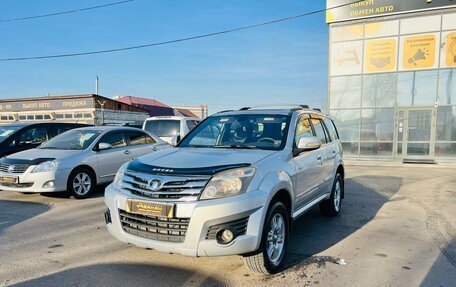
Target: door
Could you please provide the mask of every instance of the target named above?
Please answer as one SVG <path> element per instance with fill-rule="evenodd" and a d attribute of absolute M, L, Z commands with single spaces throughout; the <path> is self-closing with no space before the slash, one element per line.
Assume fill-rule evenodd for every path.
<path fill-rule="evenodd" d="M 294 179 L 296 202 L 296 209 L 299 209 L 307 204 L 318 195 L 318 188 L 323 181 L 322 168 L 322 149 L 306 152 L 305 152 L 298 155 L 293 158 L 296 168 L 296 174 Z M 301 137 L 315 137 L 310 122 L 310 120 L 306 114 L 299 119 L 296 129 L 295 136 L 295 146 Z"/>
<path fill-rule="evenodd" d="M 113 180 L 115 175 L 122 164 L 126 163 L 134 157 L 134 155 L 130 148 L 127 144 L 124 133 L 120 131 L 114 131 L 106 134 L 100 139 L 98 143 L 106 143 L 112 146 L 110 149 L 98 151 L 97 153 L 98 171 L 98 176 L 101 182 L 108 182 Z"/>
<path fill-rule="evenodd" d="M 433 135 L 435 135 L 435 110 L 427 108 L 414 108 L 412 109 L 403 109 L 398 111 L 397 118 L 397 152 L 398 156 L 402 156 L 403 158 L 420 159 L 430 159 L 434 157 L 433 144 Z"/>
<path fill-rule="evenodd" d="M 133 154 L 135 158 L 148 154 L 157 150 L 156 145 L 157 145 L 155 140 L 151 137 L 145 133 L 141 131 L 127 131 L 129 132 L 125 132 L 126 137 L 130 146 L 130 149 Z"/>
<path fill-rule="evenodd" d="M 321 140 L 322 144 L 321 148 L 320 148 L 322 156 L 322 168 L 321 173 L 322 181 L 319 187 L 318 195 L 325 194 L 328 190 L 328 186 L 330 183 L 332 184 L 333 175 L 336 152 L 334 143 L 332 143 L 328 133 L 323 122 L 323 118 L 317 115 L 313 115 L 311 120 L 316 136 Z"/>

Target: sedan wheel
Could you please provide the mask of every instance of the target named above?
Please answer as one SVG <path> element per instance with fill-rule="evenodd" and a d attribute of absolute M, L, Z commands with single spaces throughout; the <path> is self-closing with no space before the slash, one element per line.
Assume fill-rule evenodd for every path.
<path fill-rule="evenodd" d="M 94 189 L 96 184 L 95 177 L 92 171 L 88 169 L 84 168 L 76 168 L 70 175 L 68 181 L 67 188 L 67 192 L 71 195 L 77 199 L 81 199 L 86 198 L 90 196 Z"/>
<path fill-rule="evenodd" d="M 78 174 L 77 174 L 73 181 L 73 188 L 74 192 L 81 196 L 83 196 L 89 192 L 91 188 L 92 184 L 91 180 L 88 174 L 82 172 Z"/>

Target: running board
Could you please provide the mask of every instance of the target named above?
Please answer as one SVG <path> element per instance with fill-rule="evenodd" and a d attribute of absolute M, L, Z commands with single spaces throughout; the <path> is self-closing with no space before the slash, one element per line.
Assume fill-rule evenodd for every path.
<path fill-rule="evenodd" d="M 436 164 L 436 162 L 434 160 L 430 159 L 403 159 L 403 163 L 416 164 Z"/>
<path fill-rule="evenodd" d="M 293 218 L 296 218 L 321 201 L 327 198 L 329 194 L 325 194 L 312 201 L 308 204 L 304 206 L 295 212 L 293 214 Z"/>

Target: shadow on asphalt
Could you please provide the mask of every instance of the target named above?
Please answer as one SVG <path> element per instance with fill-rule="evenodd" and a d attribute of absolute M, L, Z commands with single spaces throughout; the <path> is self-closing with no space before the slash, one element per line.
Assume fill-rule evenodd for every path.
<path fill-rule="evenodd" d="M 194 271 L 164 266 L 150 264 L 126 264 L 112 263 L 110 264 L 101 264 L 79 267 L 63 271 L 12 285 L 16 287 L 35 286 L 130 286 L 128 287 L 137 286 L 223 286 L 225 284 L 211 277 L 207 277 Z"/>
<path fill-rule="evenodd" d="M 0 234 L 6 229 L 29 219 L 39 215 L 49 210 L 51 208 L 48 205 L 39 203 L 22 201 L 0 200 Z"/>
<path fill-rule="evenodd" d="M 307 265 L 315 263 L 322 264 L 336 260 L 327 256 L 315 256 L 348 237 L 355 232 L 374 219 L 380 208 L 395 195 L 402 185 L 402 178 L 390 176 L 362 176 L 346 179 L 345 184 L 345 196 L 340 214 L 336 217 L 324 217 L 320 215 L 318 207 L 314 208 L 293 223 L 290 244 L 288 250 L 288 269 L 298 265 Z"/>
<path fill-rule="evenodd" d="M 102 185 L 97 185 L 94 191 L 89 198 L 99 198 L 104 196 L 104 194 L 105 188 L 110 184 L 104 184 Z M 50 193 L 41 193 L 42 196 L 53 198 L 67 198 L 74 199 L 65 192 L 52 192 Z"/>

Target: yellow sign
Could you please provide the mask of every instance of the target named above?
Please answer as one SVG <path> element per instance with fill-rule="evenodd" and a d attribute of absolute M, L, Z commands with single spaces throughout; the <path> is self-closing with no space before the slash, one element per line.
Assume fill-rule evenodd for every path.
<path fill-rule="evenodd" d="M 446 65 L 449 67 L 456 67 L 456 32 L 454 32 L 449 34 L 448 33 L 446 40 Z"/>
<path fill-rule="evenodd" d="M 366 42 L 365 62 L 365 70 L 368 72 L 381 72 L 394 71 L 396 68 L 396 52 L 397 42 L 395 38 L 390 38 L 388 39 L 374 40 L 370 40 Z"/>
<path fill-rule="evenodd" d="M 432 34 L 427 34 L 429 35 L 424 35 L 407 37 L 404 39 L 403 52 L 403 65 L 404 69 L 412 69 L 431 68 L 435 65 L 436 51 L 436 36 Z"/>

